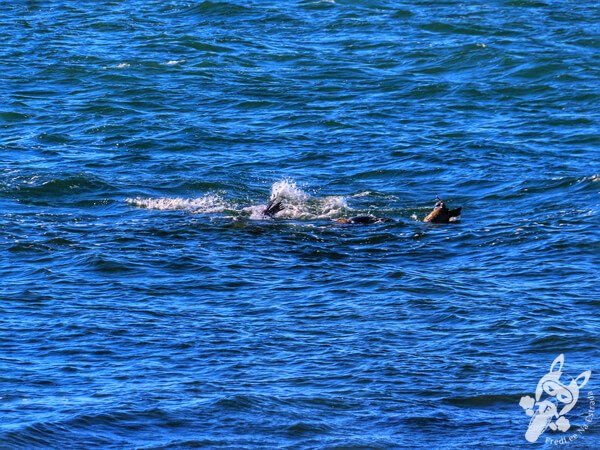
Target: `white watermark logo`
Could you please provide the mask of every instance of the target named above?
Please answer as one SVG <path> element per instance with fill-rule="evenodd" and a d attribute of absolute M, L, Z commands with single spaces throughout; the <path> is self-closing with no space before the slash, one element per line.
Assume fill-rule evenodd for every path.
<path fill-rule="evenodd" d="M 523 396 L 519 404 L 531 418 L 525 437 L 528 442 L 535 442 L 549 428 L 554 431 L 566 432 L 571 428 L 571 424 L 566 414 L 574 408 L 579 398 L 580 390 L 588 381 L 591 375 L 591 370 L 583 371 L 576 379 L 572 379 L 568 384 L 563 384 L 560 380 L 564 363 L 564 355 L 560 354 L 553 362 L 548 373 L 539 380 L 535 394 L 535 399 L 529 396 Z M 586 420 L 591 422 L 593 415 L 593 405 L 595 405 L 593 393 L 589 393 L 591 411 Z M 575 438 L 570 437 L 569 441 L 577 439 L 578 435 L 574 434 Z M 578 432 L 581 433 L 581 427 Z"/>

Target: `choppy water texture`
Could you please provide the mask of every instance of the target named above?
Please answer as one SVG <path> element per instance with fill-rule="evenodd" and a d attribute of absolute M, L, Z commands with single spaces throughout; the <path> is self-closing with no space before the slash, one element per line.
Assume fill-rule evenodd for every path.
<path fill-rule="evenodd" d="M 490 2 L 350 0 L 192 2 L 147 0 L 80 2 L 51 0 L 2 2 L 0 13 L 0 246 L 0 448 L 531 448 L 524 438 L 529 420 L 518 400 L 532 394 L 557 354 L 565 353 L 564 382 L 588 369 L 593 373 L 576 408 L 568 416 L 574 428 L 567 433 L 546 431 L 537 447 L 554 448 L 543 439 L 566 436 L 584 421 L 589 407 L 588 390 L 600 394 L 599 201 L 599 9 L 596 1 L 515 0 Z M 464 210 L 460 222 L 444 226 L 420 223 L 438 195 Z M 395 220 L 368 226 L 341 226 L 334 219 L 368 213 Z M 593 425 L 570 448 L 600 448 L 598 412 Z M 272 220 L 260 213 L 270 196 L 286 199 L 287 208 Z"/>

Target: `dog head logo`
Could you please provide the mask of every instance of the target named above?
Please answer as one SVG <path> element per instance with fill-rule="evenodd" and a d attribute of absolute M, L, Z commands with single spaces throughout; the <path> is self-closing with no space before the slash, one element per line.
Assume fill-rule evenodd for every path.
<path fill-rule="evenodd" d="M 535 400 L 529 396 L 522 397 L 519 404 L 531 418 L 525 437 L 528 442 L 536 442 L 540 435 L 548 428 L 565 432 L 571 427 L 570 422 L 565 416 L 577 403 L 580 390 L 588 381 L 591 375 L 590 370 L 581 373 L 576 379 L 572 379 L 568 384 L 563 384 L 560 380 L 564 363 L 564 355 L 560 354 L 553 362 L 549 372 L 540 379 L 536 389 Z"/>

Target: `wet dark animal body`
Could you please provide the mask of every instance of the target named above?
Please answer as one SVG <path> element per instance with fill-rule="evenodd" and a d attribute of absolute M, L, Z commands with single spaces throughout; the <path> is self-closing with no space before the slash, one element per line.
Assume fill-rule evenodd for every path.
<path fill-rule="evenodd" d="M 392 219 L 383 218 L 379 218 L 374 216 L 368 215 L 359 216 L 348 218 L 341 218 L 336 220 L 337 223 L 344 224 L 369 224 L 387 222 L 391 222 Z"/>

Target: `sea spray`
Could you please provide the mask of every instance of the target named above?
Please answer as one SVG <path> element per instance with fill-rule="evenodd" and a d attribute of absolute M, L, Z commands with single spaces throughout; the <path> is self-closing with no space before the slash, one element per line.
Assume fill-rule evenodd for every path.
<path fill-rule="evenodd" d="M 282 211 L 276 214 L 275 218 L 293 220 L 312 220 L 336 218 L 344 214 L 349 208 L 344 197 L 338 196 L 313 197 L 301 189 L 293 180 L 286 179 L 275 182 L 271 187 L 270 200 L 281 201 L 284 207 Z M 221 213 L 226 211 L 234 213 L 233 217 L 237 219 L 246 217 L 252 220 L 264 220 L 272 218 L 263 215 L 267 203 L 260 203 L 244 207 L 240 207 L 217 194 L 209 194 L 196 198 L 164 197 L 158 198 L 128 198 L 124 201 L 133 206 L 157 210 L 183 210 L 198 214 L 210 214 Z"/>
<path fill-rule="evenodd" d="M 289 200 L 295 202 L 302 202 L 308 200 L 311 196 L 302 190 L 303 189 L 298 188 L 296 182 L 290 179 L 284 179 L 273 183 L 271 189 L 270 200 L 276 200 L 274 199 L 284 200 L 282 199 Z"/>
<path fill-rule="evenodd" d="M 194 198 L 167 197 L 161 198 L 140 198 L 142 197 L 128 198 L 125 200 L 128 204 L 143 208 L 159 210 L 188 210 L 194 213 L 217 213 L 225 211 L 229 207 L 225 201 L 221 196 L 214 194 L 208 194 L 202 197 Z"/>
<path fill-rule="evenodd" d="M 284 208 L 276 217 L 285 219 L 300 220 L 308 220 L 325 219 L 338 217 L 345 211 L 349 209 L 345 199 L 341 196 L 336 196 L 314 197 L 307 193 L 297 186 L 295 181 L 288 179 L 283 179 L 272 184 L 271 191 L 270 200 L 282 201 Z"/>

